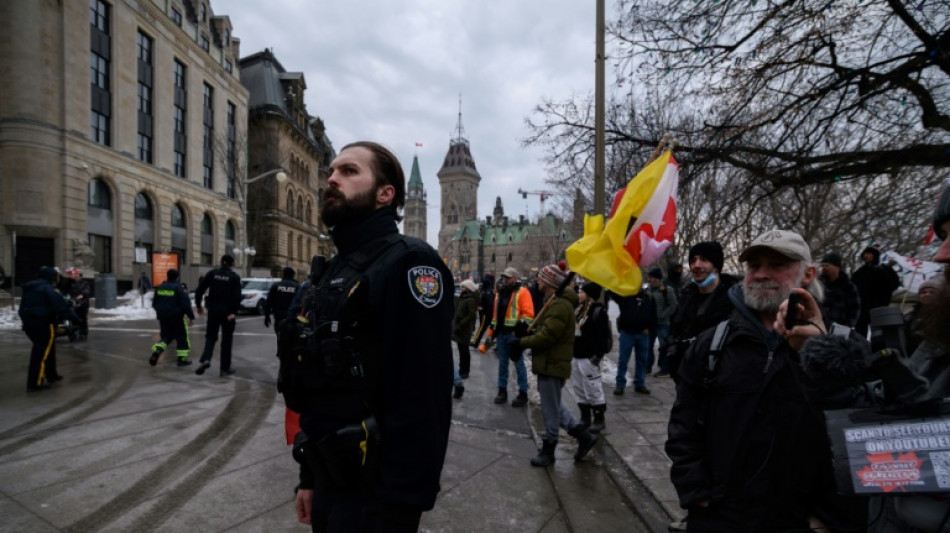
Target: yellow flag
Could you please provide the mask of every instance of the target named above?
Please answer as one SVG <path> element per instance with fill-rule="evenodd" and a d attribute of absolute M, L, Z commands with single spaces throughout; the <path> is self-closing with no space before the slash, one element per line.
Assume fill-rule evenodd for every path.
<path fill-rule="evenodd" d="M 642 279 L 640 264 L 649 264 L 658 259 L 672 242 L 676 216 L 676 193 L 678 182 L 678 167 L 669 150 L 637 174 L 615 198 L 609 220 L 604 224 L 602 215 L 585 216 L 584 236 L 566 249 L 566 257 L 570 268 L 581 276 L 623 296 L 635 294 L 640 290 Z"/>

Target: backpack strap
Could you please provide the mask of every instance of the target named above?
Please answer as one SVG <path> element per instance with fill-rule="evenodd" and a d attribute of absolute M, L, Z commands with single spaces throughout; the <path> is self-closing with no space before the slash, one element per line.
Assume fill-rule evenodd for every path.
<path fill-rule="evenodd" d="M 717 324 L 707 355 L 707 361 L 705 369 L 704 386 L 709 387 L 714 383 L 716 375 L 719 371 L 721 355 L 729 330 L 728 320 L 723 320 Z"/>

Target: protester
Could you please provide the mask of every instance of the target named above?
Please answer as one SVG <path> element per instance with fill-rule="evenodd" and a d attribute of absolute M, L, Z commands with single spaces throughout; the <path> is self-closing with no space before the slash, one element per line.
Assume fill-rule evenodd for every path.
<path fill-rule="evenodd" d="M 555 462 L 554 452 L 559 438 L 559 428 L 563 428 L 578 441 L 578 448 L 574 456 L 575 461 L 579 461 L 587 454 L 597 441 L 597 436 L 590 433 L 586 427 L 575 419 L 571 413 L 561 402 L 561 394 L 565 381 L 570 377 L 575 335 L 574 308 L 578 300 L 577 293 L 564 282 L 568 274 L 555 263 L 542 268 L 538 277 L 538 285 L 542 292 L 544 300 L 543 307 L 527 330 L 526 335 L 513 340 L 519 347 L 532 349 L 532 372 L 537 375 L 537 385 L 540 398 L 542 419 L 545 429 L 538 455 L 530 460 L 533 466 L 548 466 Z"/>
<path fill-rule="evenodd" d="M 659 369 L 655 377 L 669 377 L 665 345 L 670 332 L 670 321 L 676 310 L 678 305 L 676 292 L 667 284 L 663 281 L 662 271 L 658 268 L 654 268 L 648 274 L 647 279 L 650 289 L 650 294 L 655 304 L 657 316 L 657 323 L 654 334 L 651 338 L 649 350 L 649 360 L 647 366 L 647 372 L 652 370 L 654 359 L 654 346 L 659 340 Z"/>
<path fill-rule="evenodd" d="M 69 319 L 79 322 L 79 318 L 64 297 L 56 288 L 58 274 L 54 268 L 45 266 L 40 268 L 36 279 L 29 281 L 22 286 L 22 295 L 18 314 L 23 324 L 22 328 L 32 343 L 31 355 L 28 370 L 26 390 L 32 392 L 48 388 L 50 383 L 62 380 L 63 376 L 57 372 L 55 337 L 56 324 L 63 319 Z"/>
<path fill-rule="evenodd" d="M 143 295 L 151 291 L 153 287 L 152 283 L 143 270 L 138 281 L 138 289 Z"/>
<path fill-rule="evenodd" d="M 220 377 L 227 377 L 235 373 L 231 366 L 233 335 L 236 324 L 236 318 L 242 297 L 240 276 L 232 270 L 235 258 L 226 254 L 221 257 L 220 266 L 203 276 L 195 292 L 195 302 L 198 314 L 204 314 L 202 303 L 204 295 L 208 293 L 207 301 L 208 315 L 204 348 L 195 373 L 201 375 L 210 367 L 214 348 L 220 328 L 222 337 L 220 356 Z"/>
<path fill-rule="evenodd" d="M 78 326 L 79 330 L 78 337 L 79 340 L 86 340 L 88 336 L 88 317 L 90 306 L 90 300 L 92 296 L 92 289 L 88 281 L 82 278 L 82 274 L 80 269 L 73 267 L 69 267 L 65 269 L 66 278 L 69 280 L 68 289 L 62 292 L 71 299 L 74 311 L 79 318 Z"/>
<path fill-rule="evenodd" d="M 614 395 L 623 395 L 626 386 L 628 365 L 632 354 L 635 354 L 633 383 L 635 392 L 642 394 L 651 394 L 650 390 L 646 387 L 645 382 L 651 349 L 649 341 L 656 330 L 657 322 L 656 305 L 646 289 L 641 289 L 638 293 L 631 296 L 622 297 L 612 292 L 608 293 L 610 297 L 619 306 L 619 315 L 617 319 L 617 327 L 619 335 L 619 350 Z"/>
<path fill-rule="evenodd" d="M 474 281 L 467 279 L 461 283 L 461 292 L 455 304 L 453 328 L 453 337 L 459 353 L 459 363 L 457 367 L 459 374 L 462 379 L 468 378 L 470 370 L 470 344 L 475 325 L 478 294 L 478 288 Z M 462 397 L 457 385 L 455 393 Z"/>
<path fill-rule="evenodd" d="M 909 311 L 904 314 L 905 330 L 905 337 L 909 354 L 914 353 L 923 339 L 921 329 L 923 325 L 923 319 L 926 314 L 925 308 L 934 303 L 938 294 L 941 290 L 944 283 L 944 277 L 933 277 L 921 283 L 918 288 L 917 296 L 917 300 Z"/>
<path fill-rule="evenodd" d="M 495 279 L 493 275 L 489 274 L 485 274 L 482 279 L 480 290 L 478 294 L 478 319 L 477 328 L 470 342 L 471 346 L 475 347 L 479 346 L 491 323 L 493 311 L 493 305 L 495 294 Z"/>
<path fill-rule="evenodd" d="M 493 316 L 487 336 L 495 339 L 498 358 L 498 376 L 497 381 L 498 393 L 494 400 L 496 404 L 507 403 L 507 388 L 509 368 L 509 361 L 514 362 L 517 378 L 518 395 L 512 402 L 512 407 L 523 407 L 527 405 L 527 395 L 528 385 L 526 364 L 516 341 L 516 333 L 524 333 L 536 314 L 530 291 L 519 282 L 520 274 L 514 267 L 507 267 L 499 277 L 498 289 L 493 306 Z M 484 343 L 478 348 L 482 353 L 486 352 L 487 347 Z"/>
<path fill-rule="evenodd" d="M 895 271 L 889 266 L 880 264 L 880 252 L 876 247 L 870 246 L 861 251 L 861 259 L 865 263 L 852 274 L 852 281 L 858 290 L 861 308 L 856 326 L 856 330 L 863 335 L 867 333 L 868 329 L 870 309 L 886 306 L 890 305 L 892 293 L 900 286 L 900 280 Z"/>
<path fill-rule="evenodd" d="M 578 293 L 579 304 L 575 310 L 576 325 L 571 376 L 574 393 L 581 413 L 581 423 L 593 433 L 598 433 L 605 428 L 605 412 L 607 407 L 603 390 L 603 384 L 600 363 L 612 345 L 612 333 L 606 308 L 599 300 L 603 290 L 597 283 L 589 282 L 583 285 Z"/>
<path fill-rule="evenodd" d="M 281 373 L 287 373 L 283 393 L 288 406 L 301 413 L 295 456 L 301 460 L 300 481 L 294 502 L 298 519 L 316 531 L 417 531 L 422 512 L 431 509 L 435 503 L 451 425 L 453 277 L 438 254 L 423 240 L 400 235 L 397 225 L 405 197 L 405 178 L 397 157 L 378 143 L 360 142 L 345 145 L 329 167 L 330 175 L 319 211 L 338 251 L 309 290 L 314 297 L 303 299 L 302 315 L 312 326 L 313 342 L 320 350 L 304 349 L 297 358 L 281 358 Z"/>
<path fill-rule="evenodd" d="M 667 369 L 671 377 L 677 379 L 677 367 L 689 346 L 700 333 L 726 319 L 731 313 L 733 307 L 727 291 L 738 281 L 734 277 L 723 273 L 724 257 L 721 245 L 716 241 L 699 242 L 691 247 L 688 254 L 688 263 L 691 275 L 690 283 L 682 289 L 675 314 L 671 320 L 670 333 L 664 351 L 667 356 Z"/>
<path fill-rule="evenodd" d="M 823 314 L 826 324 L 836 323 L 850 327 L 856 326 L 861 310 L 861 303 L 857 287 L 851 281 L 842 268 L 842 257 L 837 252 L 829 252 L 823 256 L 820 262 L 821 270 L 820 278 L 825 290 L 825 299 L 822 305 Z"/>
<path fill-rule="evenodd" d="M 156 287 L 152 302 L 160 327 L 160 340 L 151 347 L 152 352 L 149 361 L 150 366 L 156 366 L 160 356 L 168 347 L 171 342 L 176 342 L 177 367 L 189 366 L 192 362 L 187 360 L 190 348 L 189 327 L 194 325 L 195 318 L 190 299 L 187 292 L 179 281 L 179 272 L 175 269 L 169 269 L 166 274 L 167 280 Z"/>
<path fill-rule="evenodd" d="M 828 526 L 831 531 L 854 527 L 854 517 L 834 493 L 829 446 L 820 410 L 807 402 L 799 379 L 797 349 L 805 336 L 826 333 L 821 320 L 798 321 L 793 331 L 777 327 L 779 310 L 791 292 L 812 295 L 812 302 L 822 301 L 822 288 L 816 277 L 809 247 L 798 233 L 773 229 L 755 239 L 738 257 L 746 266 L 744 281 L 727 292 L 734 309 L 729 319 L 702 333 L 689 349 L 679 369 L 680 377 L 669 423 L 669 438 L 664 448 L 672 462 L 671 477 L 682 507 L 688 510 L 687 531 L 806 531 Z"/>

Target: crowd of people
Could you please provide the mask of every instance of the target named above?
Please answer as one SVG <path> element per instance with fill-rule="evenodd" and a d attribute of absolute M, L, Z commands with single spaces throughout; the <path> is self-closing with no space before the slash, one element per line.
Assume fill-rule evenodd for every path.
<path fill-rule="evenodd" d="M 495 404 L 508 404 L 510 366 L 515 368 L 514 408 L 527 406 L 529 386 L 526 358 L 535 376 L 544 430 L 538 453 L 529 464 L 541 467 L 553 464 L 562 428 L 577 442 L 574 460 L 584 459 L 608 425 L 602 361 L 617 339 L 617 370 L 612 394 L 624 395 L 630 379 L 634 394 L 650 395 L 647 378 L 673 378 L 676 389 L 665 447 L 688 531 L 946 531 L 950 524 L 950 501 L 945 494 L 855 496 L 836 483 L 825 411 L 832 408 L 934 407 L 950 394 L 949 273 L 921 284 L 917 303 L 906 313 L 899 338 L 909 342 L 880 346 L 879 309 L 888 307 L 901 281 L 873 246 L 861 251 L 862 266 L 848 276 L 841 251 L 828 249 L 816 263 L 809 245 L 798 232 L 775 229 L 760 235 L 738 255 L 742 276 L 724 273 L 724 248 L 713 240 L 690 245 L 685 268 L 676 263 L 650 268 L 639 292 L 623 296 L 576 277 L 563 262 L 539 266 L 537 278 L 525 280 L 513 266 L 479 281 L 464 280 L 456 297 L 452 273 L 426 242 L 399 234 L 397 226 L 405 197 L 405 178 L 396 156 L 376 142 L 358 142 L 345 146 L 330 165 L 330 179 L 319 210 L 339 252 L 329 261 L 317 257 L 304 284 L 289 267 L 269 292 L 263 324 L 276 328 L 280 365 L 278 385 L 289 409 L 299 414 L 300 431 L 293 436 L 293 457 L 301 466 L 294 504 L 298 519 L 318 531 L 416 531 L 421 514 L 434 506 L 451 423 L 452 398 L 461 399 L 471 370 L 471 346 L 498 356 Z M 26 390 L 36 391 L 56 380 L 55 322 L 65 316 L 75 321 L 85 337 L 90 286 L 72 269 L 61 286 L 57 271 L 46 267 L 25 287 L 19 313 L 33 346 Z M 220 376 L 232 376 L 231 347 L 241 292 L 233 257 L 224 254 L 218 267 L 203 275 L 195 293 L 195 311 L 208 314 L 205 342 L 196 373 L 208 370 L 220 331 Z M 162 333 L 148 360 L 152 366 L 174 341 L 178 366 L 190 366 L 188 328 L 196 317 L 177 271 L 170 270 L 152 298 Z M 939 195 L 932 226 L 942 242 L 934 261 L 950 265 L 950 185 Z M 562 390 L 571 385 L 581 419 L 564 404 Z M 615 332 L 607 311 L 611 301 L 618 307 Z M 143 274 L 142 290 L 153 289 Z"/>

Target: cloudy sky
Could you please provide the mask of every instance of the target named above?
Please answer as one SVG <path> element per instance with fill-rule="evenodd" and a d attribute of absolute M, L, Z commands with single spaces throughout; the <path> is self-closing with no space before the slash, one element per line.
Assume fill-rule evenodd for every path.
<path fill-rule="evenodd" d="M 537 216 L 541 208 L 537 195 L 523 200 L 517 189 L 545 190 L 546 171 L 538 148 L 523 149 L 520 141 L 530 133 L 523 121 L 545 97 L 559 100 L 592 92 L 594 83 L 595 2 L 574 0 L 266 0 L 218 0 L 213 3 L 215 14 L 229 16 L 244 57 L 270 47 L 286 70 L 303 72 L 307 83 L 306 102 L 309 114 L 323 118 L 335 148 L 359 139 L 378 140 L 392 149 L 400 158 L 408 176 L 416 149 L 429 200 L 429 243 L 437 244 L 440 193 L 437 176 L 457 123 L 460 93 L 463 125 L 481 178 L 477 210 L 480 218 L 491 213 L 496 195 L 501 197 L 507 214 Z"/>

